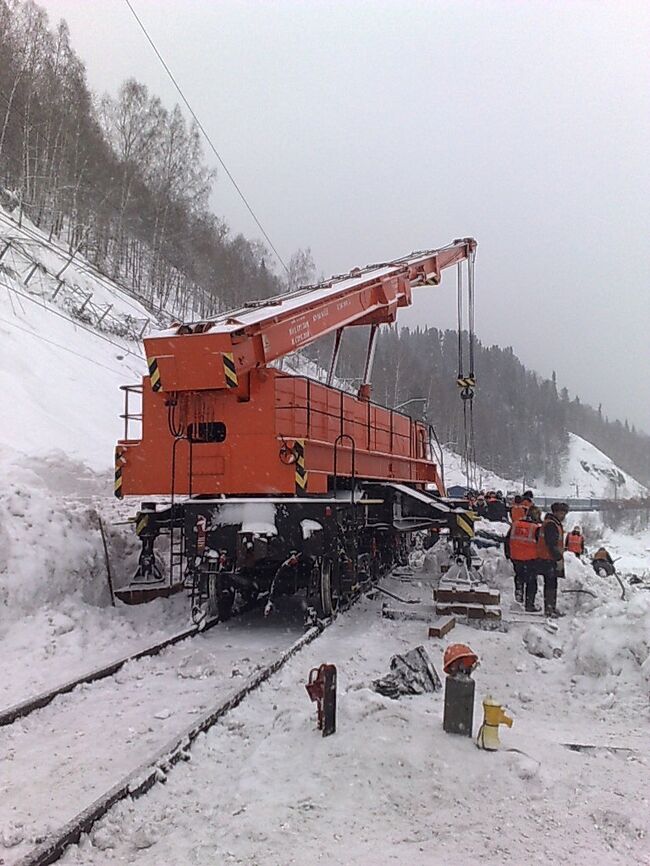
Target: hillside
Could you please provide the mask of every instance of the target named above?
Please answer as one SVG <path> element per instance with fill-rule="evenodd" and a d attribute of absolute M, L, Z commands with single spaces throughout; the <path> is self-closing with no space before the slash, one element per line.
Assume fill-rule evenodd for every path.
<path fill-rule="evenodd" d="M 567 456 L 562 466 L 562 481 L 557 487 L 548 486 L 543 489 L 547 496 L 560 495 L 570 498 L 631 498 L 648 495 L 648 489 L 628 474 L 620 469 L 608 456 L 589 442 L 573 433 L 569 433 L 569 444 Z"/>
<path fill-rule="evenodd" d="M 28 224 L 21 229 L 0 210 L 0 244 L 4 247 L 11 240 L 0 263 L 0 331 L 4 353 L 0 367 L 0 387 L 9 408 L 0 427 L 0 446 L 4 451 L 15 450 L 41 456 L 56 451 L 99 471 L 111 466 L 114 444 L 122 428 L 119 416 L 123 409 L 122 384 L 138 382 L 146 368 L 138 335 L 152 325 L 152 313 L 132 296 L 92 270 L 81 256 L 67 267 L 61 284 L 55 276 L 69 259 L 64 249 L 59 252 L 38 229 Z"/>

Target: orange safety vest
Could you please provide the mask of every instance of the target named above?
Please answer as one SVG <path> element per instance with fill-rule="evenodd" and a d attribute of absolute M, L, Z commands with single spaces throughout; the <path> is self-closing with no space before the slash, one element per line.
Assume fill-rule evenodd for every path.
<path fill-rule="evenodd" d="M 520 519 L 513 522 L 509 539 L 510 559 L 518 561 L 531 561 L 538 558 L 537 547 L 537 534 L 540 524 L 533 521 Z"/>
<path fill-rule="evenodd" d="M 558 529 L 558 545 L 561 550 L 564 550 L 564 532 L 563 527 L 559 520 L 548 514 L 543 521 L 538 537 L 537 548 L 537 558 L 549 561 L 555 561 L 554 556 L 547 546 L 544 536 L 544 527 L 549 523 L 554 523 Z"/>
<path fill-rule="evenodd" d="M 581 534 L 572 532 L 567 535 L 566 540 L 566 549 L 570 552 L 578 554 L 582 554 L 584 550 L 584 539 Z"/>
<path fill-rule="evenodd" d="M 523 520 L 526 515 L 528 510 L 526 506 L 522 504 L 513 504 L 511 507 L 511 518 L 513 523 L 520 520 Z"/>

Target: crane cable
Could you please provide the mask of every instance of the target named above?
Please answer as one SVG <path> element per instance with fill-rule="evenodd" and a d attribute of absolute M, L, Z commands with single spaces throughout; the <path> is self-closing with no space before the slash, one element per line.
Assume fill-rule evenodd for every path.
<path fill-rule="evenodd" d="M 472 488 L 476 483 L 476 464 L 474 436 L 473 400 L 476 381 L 474 369 L 474 261 L 475 255 L 474 251 L 469 251 L 467 261 L 468 277 L 467 286 L 468 304 L 467 302 L 468 355 L 469 371 L 465 373 L 463 342 L 464 313 L 463 306 L 463 263 L 459 262 L 457 266 L 457 309 L 458 331 L 458 369 L 457 384 L 460 389 L 460 393 L 463 409 L 463 451 L 462 455 L 467 487 Z"/>

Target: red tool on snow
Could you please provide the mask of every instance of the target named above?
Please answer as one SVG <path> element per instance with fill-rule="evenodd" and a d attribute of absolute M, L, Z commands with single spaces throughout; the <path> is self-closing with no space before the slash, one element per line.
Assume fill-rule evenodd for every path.
<path fill-rule="evenodd" d="M 319 668 L 315 668 L 310 671 L 309 678 L 306 688 L 311 700 L 317 703 L 318 730 L 322 730 L 323 737 L 333 734 L 336 730 L 336 701 L 337 673 L 336 666 L 332 664 L 321 664 Z"/>

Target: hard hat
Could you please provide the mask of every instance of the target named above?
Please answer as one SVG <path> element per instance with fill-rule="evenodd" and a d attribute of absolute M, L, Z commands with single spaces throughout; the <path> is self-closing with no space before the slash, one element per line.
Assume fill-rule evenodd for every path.
<path fill-rule="evenodd" d="M 470 647 L 464 644 L 456 643 L 448 646 L 445 651 L 443 659 L 443 671 L 448 674 L 455 670 L 462 670 L 468 673 L 472 671 L 478 662 L 478 656 L 472 651 Z"/>

